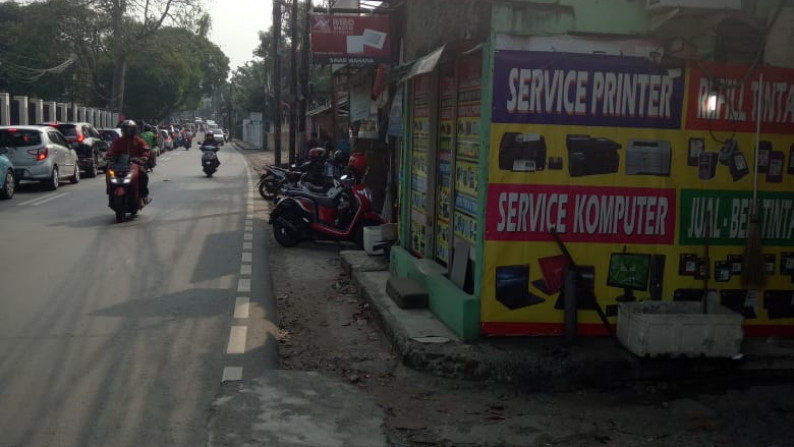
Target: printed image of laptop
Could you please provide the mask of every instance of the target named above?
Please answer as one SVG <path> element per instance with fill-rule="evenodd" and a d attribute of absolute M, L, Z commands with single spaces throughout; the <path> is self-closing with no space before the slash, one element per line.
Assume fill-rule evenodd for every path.
<path fill-rule="evenodd" d="M 387 37 L 387 33 L 371 29 L 364 29 L 362 36 L 363 45 L 375 48 L 379 50 L 383 49 Z"/>
<path fill-rule="evenodd" d="M 562 289 L 563 275 L 564 269 L 569 265 L 566 257 L 561 255 L 537 259 L 541 270 L 542 278 L 532 281 L 532 285 L 547 295 L 553 295 L 557 293 Z"/>
<path fill-rule="evenodd" d="M 545 302 L 546 300 L 529 292 L 529 265 L 516 265 L 514 266 L 501 266 L 496 268 L 495 294 L 496 300 L 503 304 L 507 309 L 513 310 L 538 304 Z"/>

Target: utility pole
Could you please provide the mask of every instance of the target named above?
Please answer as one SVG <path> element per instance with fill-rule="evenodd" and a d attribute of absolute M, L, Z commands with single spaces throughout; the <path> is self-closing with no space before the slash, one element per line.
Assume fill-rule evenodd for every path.
<path fill-rule="evenodd" d="M 234 124 L 232 115 L 233 113 L 233 103 L 232 105 L 233 97 L 232 95 L 233 91 L 233 76 L 229 83 L 229 87 L 228 110 L 228 122 L 229 140 L 233 139 L 233 132 Z"/>
<path fill-rule="evenodd" d="M 290 63 L 290 112 L 289 135 L 289 161 L 290 165 L 295 164 L 297 120 L 297 98 L 298 78 L 297 55 L 298 31 L 297 28 L 298 4 L 298 0 L 292 0 L 292 6 L 290 16 L 291 31 L 290 42 L 291 40 Z"/>
<path fill-rule="evenodd" d="M 304 151 L 305 141 L 309 139 L 307 134 L 310 130 L 306 129 L 306 122 L 307 106 L 309 99 L 310 56 L 310 15 L 313 7 L 312 0 L 306 0 L 305 19 L 305 23 L 303 37 L 301 73 L 300 77 L 301 85 L 300 89 L 301 95 L 299 103 L 298 127 L 301 138 L 300 150 L 302 155 L 305 156 L 308 154 L 303 154 Z"/>
<path fill-rule="evenodd" d="M 280 92 L 281 84 L 281 63 L 279 51 L 279 42 L 281 38 L 281 0 L 273 0 L 273 42 L 272 46 L 273 62 L 273 94 L 274 98 L 273 105 L 274 128 L 273 132 L 274 136 L 274 161 L 276 166 L 281 166 L 281 96 Z"/>

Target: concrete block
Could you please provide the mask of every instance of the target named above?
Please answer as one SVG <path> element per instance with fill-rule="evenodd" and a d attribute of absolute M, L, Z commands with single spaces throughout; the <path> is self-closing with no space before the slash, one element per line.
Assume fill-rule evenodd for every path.
<path fill-rule="evenodd" d="M 428 305 L 428 293 L 419 282 L 413 279 L 396 277 L 393 276 L 388 279 L 386 289 L 387 293 L 398 306 L 403 309 L 420 308 L 426 308 Z"/>
<path fill-rule="evenodd" d="M 667 302 L 645 301 L 630 303 L 620 303 L 617 330 L 618 339 L 628 350 L 641 357 L 670 356 L 719 358 L 724 357 L 730 358 L 739 354 L 743 336 L 742 326 L 743 316 L 719 305 L 712 305 L 707 313 L 702 313 L 700 302 Z"/>
<path fill-rule="evenodd" d="M 389 269 L 389 263 L 385 258 L 381 257 L 370 256 L 364 250 L 346 250 L 340 252 L 340 257 L 343 269 L 347 275 L 352 276 L 353 271 L 363 272 L 386 271 Z"/>

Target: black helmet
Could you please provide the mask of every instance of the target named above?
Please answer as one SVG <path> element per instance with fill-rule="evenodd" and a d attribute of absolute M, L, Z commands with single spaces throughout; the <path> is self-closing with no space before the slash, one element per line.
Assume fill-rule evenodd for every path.
<path fill-rule="evenodd" d="M 350 158 L 350 154 L 349 152 L 337 150 L 333 156 L 333 161 L 335 165 L 343 167 L 347 165 Z"/>
<path fill-rule="evenodd" d="M 150 124 L 146 124 L 143 126 L 143 130 L 146 132 L 153 132 L 153 128 Z"/>
<path fill-rule="evenodd" d="M 128 137 L 132 137 L 136 135 L 137 131 L 137 126 L 135 122 L 131 120 L 126 120 L 121 123 L 120 127 L 124 136 Z"/>

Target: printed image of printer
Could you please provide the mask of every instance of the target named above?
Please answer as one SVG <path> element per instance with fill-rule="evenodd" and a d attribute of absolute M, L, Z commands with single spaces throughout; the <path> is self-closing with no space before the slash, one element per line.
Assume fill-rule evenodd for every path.
<path fill-rule="evenodd" d="M 505 132 L 502 137 L 499 150 L 499 169 L 520 172 L 532 172 L 545 170 L 546 164 L 546 145 L 544 137 L 538 134 L 525 133 Z"/>
<path fill-rule="evenodd" d="M 626 175 L 646 175 L 669 176 L 671 171 L 671 144 L 667 141 L 637 140 L 629 140 L 625 155 L 625 171 Z"/>
<path fill-rule="evenodd" d="M 571 134 L 566 136 L 566 143 L 568 154 L 568 169 L 571 177 L 578 177 L 592 175 L 617 173 L 619 168 L 619 163 L 620 159 L 618 151 L 622 146 L 618 143 L 606 138 L 598 138 L 587 135 L 575 135 Z"/>

